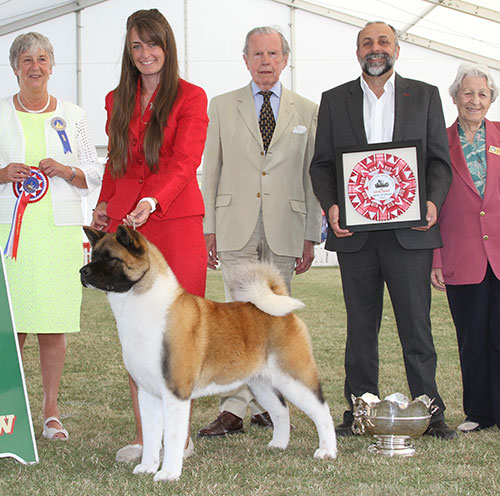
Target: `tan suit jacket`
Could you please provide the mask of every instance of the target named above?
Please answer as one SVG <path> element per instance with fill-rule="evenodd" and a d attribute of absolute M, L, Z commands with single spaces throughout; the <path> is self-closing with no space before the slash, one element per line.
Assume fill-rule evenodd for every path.
<path fill-rule="evenodd" d="M 279 112 L 275 130 L 267 154 L 264 153 L 252 91 L 250 84 L 242 88 L 213 98 L 209 107 L 209 124 L 203 162 L 202 189 L 205 205 L 204 233 L 216 233 L 217 251 L 234 251 L 243 248 L 254 231 L 261 207 L 266 239 L 272 251 L 281 256 L 302 257 L 304 240 L 320 241 L 321 212 L 319 204 L 313 192 L 308 169 L 313 155 L 317 116 L 316 104 L 282 87 Z"/>

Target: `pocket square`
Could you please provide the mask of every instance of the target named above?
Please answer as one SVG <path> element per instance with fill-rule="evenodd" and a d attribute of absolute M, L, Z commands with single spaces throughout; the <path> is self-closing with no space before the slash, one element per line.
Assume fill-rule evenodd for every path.
<path fill-rule="evenodd" d="M 304 134 L 307 132 L 307 128 L 305 126 L 301 125 L 298 125 L 294 127 L 292 133 L 295 134 Z"/>

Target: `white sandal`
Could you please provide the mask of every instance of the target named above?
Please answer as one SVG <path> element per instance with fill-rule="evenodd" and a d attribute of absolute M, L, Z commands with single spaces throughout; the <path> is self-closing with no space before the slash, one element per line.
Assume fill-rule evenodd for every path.
<path fill-rule="evenodd" d="M 45 420 L 43 429 L 42 436 L 50 440 L 57 441 L 67 441 L 69 437 L 68 431 L 64 427 L 62 423 L 58 418 L 54 417 L 50 417 Z M 52 427 L 48 427 L 48 423 L 52 421 L 58 422 L 61 428 L 59 429 Z M 63 434 L 66 437 L 54 437 L 59 433 Z"/>
<path fill-rule="evenodd" d="M 138 444 L 130 444 L 122 448 L 117 451 L 115 459 L 118 462 L 130 462 L 139 460 L 141 458 L 143 449 L 142 445 Z M 194 444 L 192 439 L 190 436 L 187 448 L 184 448 L 183 457 L 185 459 L 193 455 L 194 453 Z M 163 446 L 160 450 L 160 461 L 163 459 L 164 449 Z"/>

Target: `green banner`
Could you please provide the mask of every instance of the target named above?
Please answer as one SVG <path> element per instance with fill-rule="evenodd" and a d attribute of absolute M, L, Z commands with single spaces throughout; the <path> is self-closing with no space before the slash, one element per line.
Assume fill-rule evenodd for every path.
<path fill-rule="evenodd" d="M 38 455 L 26 389 L 23 371 L 10 301 L 3 251 L 0 246 L 1 269 L 0 274 L 0 457 L 12 457 L 25 464 L 38 463 Z"/>

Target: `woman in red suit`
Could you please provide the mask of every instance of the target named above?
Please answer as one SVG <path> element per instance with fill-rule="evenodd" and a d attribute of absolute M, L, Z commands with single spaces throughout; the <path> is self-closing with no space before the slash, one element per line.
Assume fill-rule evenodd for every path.
<path fill-rule="evenodd" d="M 443 240 L 443 247 L 435 251 L 431 282 L 435 288 L 446 291 L 457 334 L 463 385 L 463 402 L 466 419 L 457 429 L 463 432 L 471 432 L 495 425 L 500 426 L 500 123 L 487 120 L 485 116 L 491 104 L 498 95 L 498 89 L 485 66 L 467 63 L 460 66 L 455 81 L 449 90 L 458 111 L 458 119 L 448 130 L 448 135 L 453 173 L 453 182 L 440 214 L 439 223 Z"/>
<path fill-rule="evenodd" d="M 109 137 L 108 158 L 99 200 L 93 214 L 92 224 L 95 228 L 112 232 L 122 223 L 135 228 L 160 249 L 180 283 L 188 292 L 202 296 L 205 292 L 207 255 L 202 224 L 204 205 L 196 175 L 204 147 L 208 122 L 206 94 L 203 90 L 179 78 L 176 44 L 172 29 L 162 14 L 156 9 L 137 11 L 128 18 L 120 82 L 116 89 L 106 96 L 107 123 L 106 128 Z M 142 433 L 135 382 L 129 377 L 137 431 L 136 439 L 117 452 L 117 461 L 133 461 L 142 455 Z"/>

